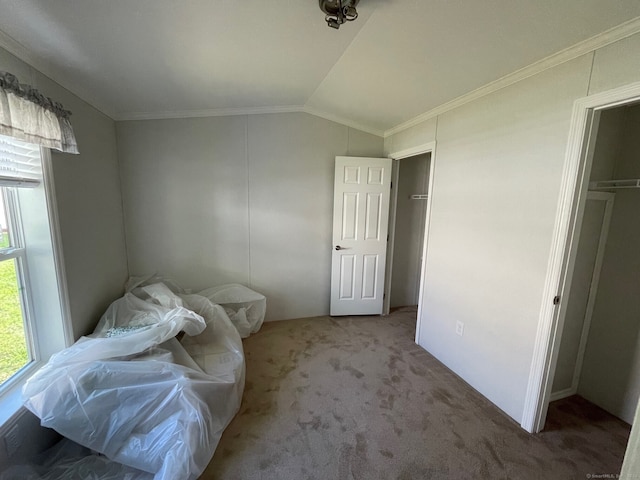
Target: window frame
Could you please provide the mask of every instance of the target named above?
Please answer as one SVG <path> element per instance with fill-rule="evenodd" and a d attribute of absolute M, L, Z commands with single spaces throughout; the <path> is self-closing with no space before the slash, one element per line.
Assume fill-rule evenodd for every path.
<path fill-rule="evenodd" d="M 7 213 L 9 228 L 18 239 L 11 238 L 13 251 L 8 255 L 0 256 L 0 262 L 14 258 L 23 264 L 16 268 L 19 283 L 25 290 L 20 294 L 25 328 L 25 335 L 30 361 L 0 386 L 0 435 L 22 415 L 28 410 L 22 408 L 21 390 L 27 379 L 46 363 L 50 355 L 71 345 L 75 341 L 71 322 L 70 307 L 62 247 L 62 239 L 57 208 L 51 154 L 49 148 L 39 147 L 42 170 L 41 195 L 44 197 L 45 211 L 38 212 L 48 223 L 48 236 L 46 240 L 50 246 L 50 260 L 55 271 L 47 275 L 51 281 L 55 276 L 56 294 L 43 303 L 48 306 L 52 299 L 56 310 L 54 328 L 61 329 L 55 340 L 48 337 L 46 330 L 52 328 L 48 316 L 39 315 L 35 304 L 39 301 L 34 290 L 33 275 L 39 275 L 29 265 L 29 245 L 25 238 L 24 221 L 24 210 L 21 205 L 19 187 L 3 187 L 2 194 L 11 193 L 5 197 L 14 197 L 9 199 L 6 208 L 15 210 Z M 17 242 L 14 248 L 13 242 Z"/>

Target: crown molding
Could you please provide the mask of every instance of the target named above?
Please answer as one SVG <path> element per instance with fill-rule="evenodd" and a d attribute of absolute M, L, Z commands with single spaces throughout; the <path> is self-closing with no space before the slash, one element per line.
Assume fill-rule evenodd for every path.
<path fill-rule="evenodd" d="M 303 106 L 302 112 L 306 113 L 350 127 L 379 137 L 383 137 L 384 131 L 370 127 L 337 115 L 331 114 L 313 107 L 307 106 Z"/>
<path fill-rule="evenodd" d="M 156 112 L 127 112 L 117 115 L 114 120 L 119 121 L 155 120 L 168 119 L 193 118 L 224 116 L 250 115 L 261 114 L 288 113 L 306 113 L 381 137 L 383 136 L 383 132 L 358 123 L 342 117 L 336 116 L 315 108 L 303 105 L 293 105 L 291 106 L 278 106 L 235 108 L 211 109 Z"/>
<path fill-rule="evenodd" d="M 74 88 L 70 88 L 71 83 L 66 75 L 54 68 L 45 60 L 41 60 L 26 47 L 0 29 L 0 46 L 29 65 L 59 84 L 105 115 L 117 121 L 200 117 L 303 112 L 378 136 L 385 138 L 414 126 L 420 123 L 483 97 L 527 78 L 640 32 L 640 17 L 635 18 L 554 54 L 428 111 L 385 131 L 370 127 L 337 115 L 331 114 L 313 107 L 306 105 L 211 109 L 199 110 L 152 112 L 126 112 L 117 114 L 97 101 L 87 92 L 79 92 Z"/>
<path fill-rule="evenodd" d="M 248 115 L 259 114 L 284 113 L 293 113 L 303 111 L 304 107 L 296 104 L 291 106 L 274 106 L 258 107 L 224 108 L 212 109 L 156 112 L 128 112 L 122 113 L 116 116 L 116 121 L 154 120 L 165 119 L 194 118 L 226 116 Z"/>
<path fill-rule="evenodd" d="M 262 114 L 285 113 L 306 113 L 378 136 L 382 138 L 384 132 L 336 115 L 331 114 L 315 108 L 304 105 L 231 108 L 153 112 L 128 112 L 116 113 L 93 100 L 88 100 L 89 96 L 83 97 L 70 87 L 64 75 L 52 69 L 48 63 L 37 58 L 30 50 L 0 29 L 0 47 L 4 49 L 65 88 L 99 111 L 116 121 L 154 120 L 163 119 L 192 118 Z"/>
<path fill-rule="evenodd" d="M 590 53 L 640 32 L 640 16 L 628 21 L 549 56 L 459 97 L 443 104 L 383 132 L 385 138 L 419 124 L 427 120 L 459 107 L 549 69 L 562 64 L 586 54 Z"/>
<path fill-rule="evenodd" d="M 36 59 L 26 47 L 4 32 L 5 31 L 0 30 L 0 46 L 6 50 L 13 55 L 30 65 L 33 66 L 38 63 Z"/>
<path fill-rule="evenodd" d="M 72 83 L 65 74 L 56 69 L 48 62 L 33 54 L 29 49 L 2 30 L 0 30 L 0 46 L 35 70 L 44 75 L 101 113 L 112 119 L 115 119 L 115 113 L 109 108 L 102 104 L 85 91 L 80 93 L 75 87 L 71 87 Z M 33 78 L 29 81 L 34 82 Z"/>

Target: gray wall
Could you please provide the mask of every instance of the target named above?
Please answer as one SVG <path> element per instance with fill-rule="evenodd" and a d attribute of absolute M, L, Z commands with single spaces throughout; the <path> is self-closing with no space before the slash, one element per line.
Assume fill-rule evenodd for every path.
<path fill-rule="evenodd" d="M 632 423 L 640 393 L 640 276 L 640 216 L 640 191 L 634 189 L 617 191 L 596 301 L 578 390 L 579 394 L 626 421 Z M 640 178 L 640 106 L 626 109 L 625 121 L 613 178 Z"/>
<path fill-rule="evenodd" d="M 81 155 L 52 154 L 52 161 L 65 267 L 68 285 L 72 325 L 75 338 L 92 331 L 97 321 L 110 302 L 122 294 L 123 286 L 128 274 L 127 268 L 120 186 L 117 158 L 115 122 L 22 61 L 0 48 L 0 69 L 14 73 L 24 83 L 29 83 L 37 88 L 44 94 L 60 102 L 74 113 L 71 120 L 78 140 Z M 21 435 L 26 439 L 23 443 L 23 447 L 10 461 L 18 461 L 34 452 L 39 451 L 55 437 L 50 430 L 39 429 L 37 420 L 31 413 L 24 413 L 18 422 Z M 0 464 L 6 464 L 4 442 L 0 442 Z"/>
<path fill-rule="evenodd" d="M 187 288 L 198 289 L 231 282 L 243 283 L 266 295 L 268 300 L 267 320 L 276 320 L 328 314 L 333 193 L 334 157 L 340 155 L 380 157 L 383 147 L 383 139 L 304 113 L 118 122 L 118 141 L 123 190 L 127 242 L 131 274 L 140 274 L 157 271 L 170 276 Z"/>
<path fill-rule="evenodd" d="M 427 200 L 410 200 L 410 194 L 426 194 L 428 189 L 430 154 L 415 156 L 399 160 L 399 170 L 397 190 L 396 222 L 395 227 L 390 307 L 417 305 L 425 220 Z"/>
<path fill-rule="evenodd" d="M 548 70 L 415 126 L 385 139 L 385 152 L 390 153 L 437 140 L 429 243 L 426 261 L 425 295 L 419 343 L 517 421 L 521 421 L 542 302 L 542 293 L 546 276 L 573 103 L 578 98 L 640 80 L 640 35 L 635 35 Z M 456 320 L 465 322 L 464 337 L 455 335 Z"/>

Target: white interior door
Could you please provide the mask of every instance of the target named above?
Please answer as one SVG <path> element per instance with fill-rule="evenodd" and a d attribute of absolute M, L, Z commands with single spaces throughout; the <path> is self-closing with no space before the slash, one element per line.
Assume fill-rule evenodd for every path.
<path fill-rule="evenodd" d="M 353 157 L 336 157 L 334 197 L 333 242 L 330 315 L 351 315 L 382 314 L 384 286 L 391 177 L 392 159 Z"/>
<path fill-rule="evenodd" d="M 606 245 L 613 208 L 615 194 L 603 192 L 588 192 L 577 250 L 570 291 L 567 301 L 567 306 L 556 366 L 551 398 L 555 400 L 577 393 L 585 350 L 589 334 L 591 319 L 594 310 L 601 269 L 603 264 Z"/>

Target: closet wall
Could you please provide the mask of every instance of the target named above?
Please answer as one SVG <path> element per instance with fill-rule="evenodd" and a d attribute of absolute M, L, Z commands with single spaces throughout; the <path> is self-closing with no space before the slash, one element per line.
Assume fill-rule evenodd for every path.
<path fill-rule="evenodd" d="M 399 160 L 399 171 L 397 191 L 397 200 L 391 287 L 391 307 L 417 305 L 424 233 L 427 199 L 417 200 L 409 198 L 414 194 L 426 194 L 428 189 L 430 160 L 431 154 L 429 153 Z"/>

